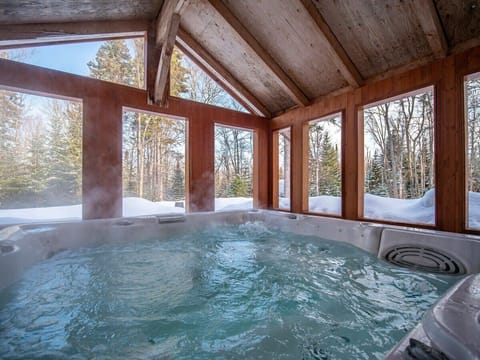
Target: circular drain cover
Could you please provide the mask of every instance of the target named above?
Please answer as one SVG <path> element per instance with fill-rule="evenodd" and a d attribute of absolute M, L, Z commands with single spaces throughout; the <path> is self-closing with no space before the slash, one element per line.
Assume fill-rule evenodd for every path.
<path fill-rule="evenodd" d="M 422 271 L 455 275 L 461 275 L 466 273 L 465 268 L 462 263 L 450 255 L 444 253 L 439 250 L 415 245 L 402 245 L 390 249 L 385 252 L 384 258 L 389 262 L 398 266 L 410 268 Z"/>

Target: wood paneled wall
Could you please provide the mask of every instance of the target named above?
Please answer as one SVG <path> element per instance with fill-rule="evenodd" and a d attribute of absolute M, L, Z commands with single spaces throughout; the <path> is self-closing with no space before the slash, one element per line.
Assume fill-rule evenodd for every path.
<path fill-rule="evenodd" d="M 302 180 L 306 175 L 305 156 L 306 138 L 302 130 L 307 122 L 335 112 L 344 112 L 343 143 L 343 218 L 355 220 L 362 219 L 363 212 L 363 131 L 362 106 L 393 97 L 418 89 L 433 85 L 435 89 L 435 109 L 436 221 L 435 228 L 446 231 L 459 232 L 467 232 L 465 225 L 466 206 L 465 175 L 465 129 L 463 87 L 465 75 L 480 71 L 480 46 L 464 52 L 377 82 L 368 84 L 358 89 L 335 96 L 326 97 L 307 107 L 295 109 L 274 118 L 271 122 L 271 136 L 275 130 L 292 126 L 292 145 L 293 151 L 291 168 L 292 172 L 292 212 L 306 212 L 306 190 Z M 271 199 L 276 194 L 270 194 Z"/>
<path fill-rule="evenodd" d="M 163 107 L 148 104 L 146 91 L 139 89 L 11 61 L 0 58 L 0 87 L 35 94 L 56 96 L 61 98 L 83 100 L 83 179 L 82 183 L 84 219 L 118 217 L 122 215 L 122 112 L 124 108 L 134 109 L 183 118 L 188 122 L 187 171 L 187 211 L 214 211 L 214 127 L 216 123 L 253 130 L 255 146 L 257 156 L 254 162 L 254 205 L 261 209 L 268 205 L 268 156 L 269 128 L 268 119 L 177 98 L 169 98 L 167 106 Z"/>
<path fill-rule="evenodd" d="M 307 208 L 305 190 L 305 126 L 306 122 L 337 112 L 344 113 L 343 146 L 343 188 L 342 216 L 347 219 L 363 219 L 363 122 L 361 116 L 362 106 L 431 85 L 435 86 L 436 229 L 455 232 L 465 232 L 465 137 L 463 87 L 464 76 L 480 70 L 480 47 L 479 47 L 371 84 L 349 92 L 321 99 L 309 106 L 292 110 L 269 121 L 263 118 L 177 98 L 169 98 L 167 106 L 163 107 L 147 104 L 147 93 L 143 90 L 0 59 L 0 87 L 37 94 L 42 94 L 83 101 L 84 127 L 83 138 L 83 194 L 84 218 L 101 218 L 122 216 L 121 149 L 121 116 L 123 107 L 184 118 L 188 121 L 187 184 L 187 211 L 214 211 L 214 123 L 254 130 L 255 148 L 257 156 L 254 161 L 254 201 L 257 208 L 272 207 L 274 194 L 270 185 L 273 174 L 273 131 L 291 126 L 292 146 L 291 162 L 292 185 L 291 212 L 305 212 Z"/>

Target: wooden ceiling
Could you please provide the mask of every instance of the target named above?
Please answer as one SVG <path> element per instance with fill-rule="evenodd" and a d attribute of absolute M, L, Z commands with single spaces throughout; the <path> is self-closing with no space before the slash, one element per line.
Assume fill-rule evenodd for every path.
<path fill-rule="evenodd" d="M 268 117 L 295 107 L 305 106 L 319 98 L 354 88 L 387 75 L 419 65 L 480 44 L 480 0 L 222 0 L 4 0 L 0 0 L 0 46 L 36 41 L 66 39 L 70 36 L 84 36 L 99 33 L 132 33 L 155 27 L 158 69 L 156 84 L 166 81 L 162 75 L 174 42 L 234 96 L 251 111 Z M 162 96 L 157 88 L 156 96 Z"/>

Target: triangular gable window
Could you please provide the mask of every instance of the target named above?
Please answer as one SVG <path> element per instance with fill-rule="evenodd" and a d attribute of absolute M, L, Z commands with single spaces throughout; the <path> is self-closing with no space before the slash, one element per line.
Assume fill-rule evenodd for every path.
<path fill-rule="evenodd" d="M 218 106 L 242 112 L 250 113 L 219 85 L 204 71 L 198 66 L 185 54 L 175 46 L 172 56 L 170 70 L 170 95 L 199 102 Z"/>

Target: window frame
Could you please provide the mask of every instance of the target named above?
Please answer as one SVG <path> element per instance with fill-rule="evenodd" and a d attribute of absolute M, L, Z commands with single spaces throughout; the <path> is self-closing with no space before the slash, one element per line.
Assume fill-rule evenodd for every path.
<path fill-rule="evenodd" d="M 365 165 L 365 119 L 364 114 L 365 110 L 374 107 L 387 103 L 389 103 L 411 96 L 431 91 L 433 103 L 432 107 L 433 123 L 433 147 L 433 157 L 434 165 L 433 169 L 435 189 L 436 188 L 438 179 L 438 157 L 439 149 L 438 128 L 439 124 L 438 119 L 439 110 L 437 88 L 437 83 L 427 83 L 413 89 L 386 98 L 382 98 L 369 103 L 358 106 L 357 111 L 358 130 L 359 152 L 358 158 L 359 162 L 358 184 L 359 192 L 358 196 L 359 204 L 359 211 L 358 216 L 359 220 L 369 221 L 382 224 L 386 224 L 408 226 L 414 226 L 418 228 L 434 229 L 437 228 L 438 198 L 438 191 L 435 191 L 434 202 L 434 208 L 433 223 L 408 222 L 397 219 L 381 219 L 365 217 L 365 179 L 367 168 Z"/>
<path fill-rule="evenodd" d="M 292 159 L 293 139 L 292 135 L 293 131 L 293 126 L 287 126 L 273 131 L 272 136 L 272 178 L 273 182 L 272 189 L 272 207 L 276 210 L 290 212 L 292 208 Z M 280 160 L 279 156 L 280 134 L 288 131 L 290 134 L 290 153 L 288 159 L 290 165 L 289 168 L 289 203 L 290 206 L 288 208 L 284 207 L 280 207 L 280 192 L 279 187 L 280 173 L 279 164 Z"/>
<path fill-rule="evenodd" d="M 470 161 L 468 152 L 469 140 L 468 114 L 467 103 L 467 98 L 466 85 L 467 81 L 472 80 L 480 80 L 480 71 L 467 74 L 462 77 L 462 90 L 463 98 L 462 96 L 463 104 L 463 123 L 465 127 L 464 135 L 465 165 L 464 171 L 465 179 L 465 183 L 464 196 L 465 194 L 464 208 L 465 214 L 464 223 L 465 231 L 473 233 L 480 233 L 480 227 L 474 227 L 470 226 L 469 219 L 470 208 L 469 199 L 469 186 L 468 188 Z"/>
<path fill-rule="evenodd" d="M 345 213 L 345 208 L 344 204 L 345 200 L 345 134 L 345 113 L 344 109 L 339 111 L 334 111 L 311 120 L 305 121 L 303 125 L 303 141 L 304 145 L 303 154 L 304 159 L 303 162 L 304 175 L 303 184 L 303 213 L 328 217 L 339 218 L 343 218 Z M 332 119 L 338 116 L 340 119 L 340 164 L 339 163 L 341 185 L 340 194 L 340 209 L 339 213 L 330 213 L 318 211 L 310 211 L 309 186 L 309 181 L 310 165 L 309 167 L 310 136 L 309 129 L 311 124 Z"/>

